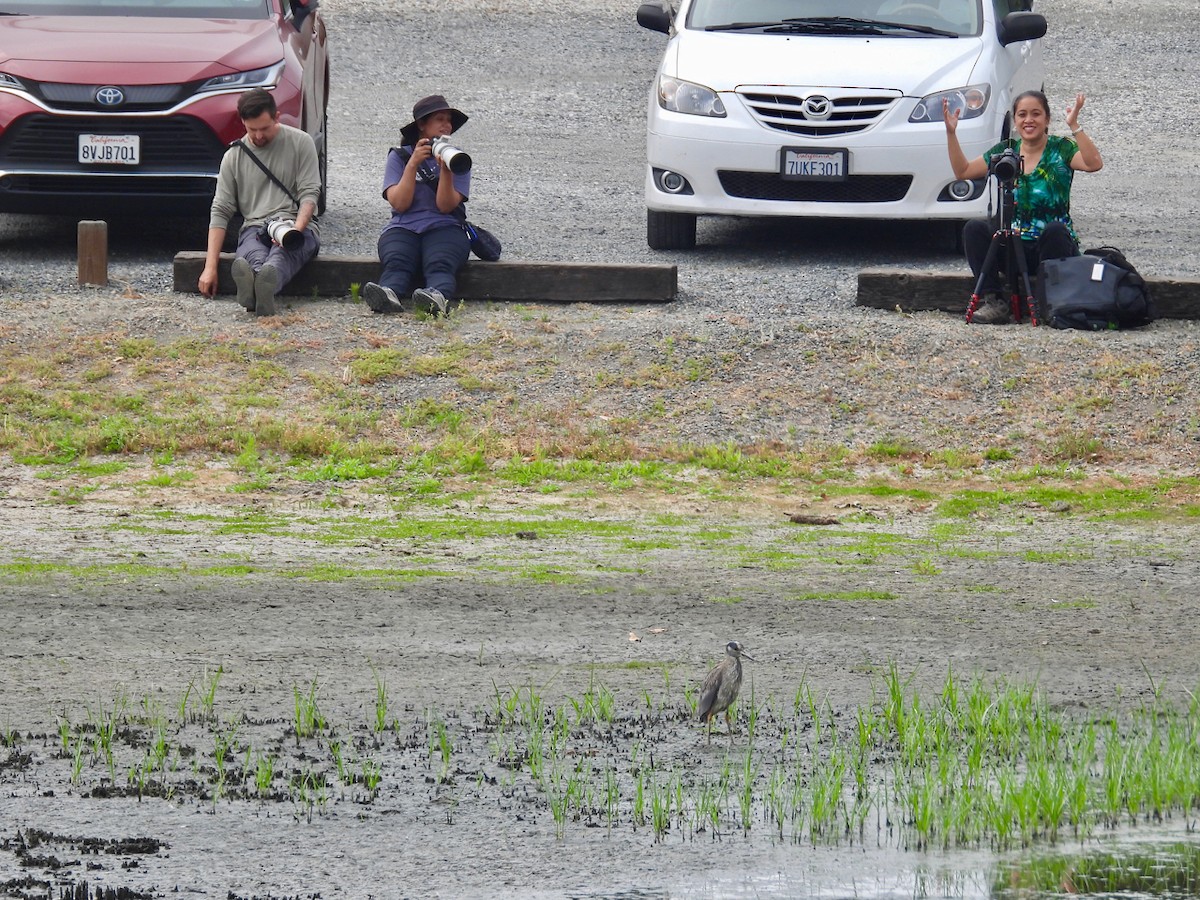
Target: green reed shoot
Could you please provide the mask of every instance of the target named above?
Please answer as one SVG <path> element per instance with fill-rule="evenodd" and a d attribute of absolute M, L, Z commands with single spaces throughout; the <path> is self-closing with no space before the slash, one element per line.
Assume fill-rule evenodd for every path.
<path fill-rule="evenodd" d="M 256 752 L 254 767 L 254 782 L 256 791 L 261 798 L 269 795 L 275 778 L 277 760 L 273 754 L 264 755 Z"/>
<path fill-rule="evenodd" d="M 651 820 L 655 843 L 660 842 L 669 830 L 671 813 L 671 805 L 673 793 L 669 785 L 662 785 L 655 779 L 651 785 Z"/>
<path fill-rule="evenodd" d="M 215 721 L 214 709 L 216 692 L 221 678 L 224 672 L 223 663 L 211 674 L 206 667 L 199 694 L 202 719 L 206 721 Z"/>
<path fill-rule="evenodd" d="M 293 685 L 294 701 L 294 716 L 293 725 L 298 745 L 301 738 L 310 738 L 325 729 L 326 721 L 319 709 L 316 698 L 318 687 L 316 679 L 311 682 L 307 695 L 302 693 L 297 686 Z"/>
<path fill-rule="evenodd" d="M 616 822 L 620 798 L 619 784 L 616 771 L 611 765 L 605 767 L 604 807 L 607 826 L 610 830 Z"/>
<path fill-rule="evenodd" d="M 375 688 L 373 729 L 376 734 L 383 732 L 387 728 L 388 710 L 387 684 L 386 680 L 379 672 L 377 668 L 372 663 L 371 668 L 374 678 Z"/>
<path fill-rule="evenodd" d="M 364 757 L 361 764 L 362 770 L 362 781 L 368 792 L 368 799 L 372 800 L 375 798 L 382 776 L 380 765 L 376 761 L 369 757 Z"/>
<path fill-rule="evenodd" d="M 329 742 L 329 750 L 334 763 L 337 776 L 339 782 L 347 786 L 353 782 L 353 778 L 350 774 L 342 752 L 342 741 L 332 738 Z"/>
<path fill-rule="evenodd" d="M 85 742 L 84 742 L 82 735 L 76 737 L 74 748 L 72 755 L 71 783 L 76 786 L 79 782 L 83 766 L 83 755 Z"/>
<path fill-rule="evenodd" d="M 60 744 L 60 754 L 64 757 L 70 756 L 70 751 L 72 731 L 70 722 L 66 715 L 64 714 L 57 718 L 57 727 Z"/>
<path fill-rule="evenodd" d="M 195 681 L 193 678 L 186 686 L 177 708 L 177 717 L 180 723 L 185 724 L 189 721 L 188 717 L 189 713 L 190 698 L 195 688 Z"/>
<path fill-rule="evenodd" d="M 748 834 L 751 828 L 751 822 L 753 810 L 754 792 L 754 783 L 757 776 L 757 771 L 754 765 L 754 755 L 751 747 L 748 747 L 744 755 L 741 789 L 738 796 L 743 834 Z"/>
<path fill-rule="evenodd" d="M 428 728 L 428 749 L 431 762 L 436 758 L 440 758 L 440 766 L 437 777 L 437 784 L 445 783 L 449 778 L 450 765 L 453 747 L 445 721 L 440 717 L 436 717 L 430 720 Z"/>

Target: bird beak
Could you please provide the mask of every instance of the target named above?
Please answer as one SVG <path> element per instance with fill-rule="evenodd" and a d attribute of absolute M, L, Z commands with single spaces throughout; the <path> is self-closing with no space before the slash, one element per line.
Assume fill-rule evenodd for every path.
<path fill-rule="evenodd" d="M 745 651 L 741 651 L 739 655 L 743 658 L 748 659 L 752 661 L 758 661 L 752 656 Z"/>

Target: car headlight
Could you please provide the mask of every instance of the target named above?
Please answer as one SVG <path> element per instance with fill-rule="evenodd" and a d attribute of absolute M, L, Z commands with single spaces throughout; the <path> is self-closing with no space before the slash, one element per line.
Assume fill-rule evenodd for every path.
<path fill-rule="evenodd" d="M 911 113 L 908 121 L 915 123 L 943 121 L 943 100 L 948 98 L 951 111 L 961 110 L 960 120 L 977 117 L 985 111 L 990 97 L 990 86 L 985 84 L 971 86 L 935 93 L 922 98 Z"/>
<path fill-rule="evenodd" d="M 285 66 L 285 61 L 281 60 L 275 64 L 264 68 L 214 77 L 201 84 L 196 91 L 200 92 L 235 89 L 240 90 L 254 88 L 274 87 L 279 81 Z"/>
<path fill-rule="evenodd" d="M 718 95 L 711 89 L 685 81 L 661 75 L 658 86 L 658 100 L 661 107 L 671 111 L 687 114 L 714 117 L 726 117 L 726 111 Z"/>
<path fill-rule="evenodd" d="M 5 73 L 0 72 L 0 88 L 6 87 L 21 90 L 25 90 L 25 86 L 21 81 L 14 77 Z"/>

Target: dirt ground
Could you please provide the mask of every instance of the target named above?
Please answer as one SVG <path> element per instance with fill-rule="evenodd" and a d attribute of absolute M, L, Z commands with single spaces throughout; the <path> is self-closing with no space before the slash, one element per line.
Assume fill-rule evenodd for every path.
<path fill-rule="evenodd" d="M 635 504 L 568 502 L 555 514 L 518 493 L 452 512 L 460 522 L 506 522 L 493 536 L 463 538 L 464 525 L 438 526 L 432 514 L 414 537 L 390 538 L 391 515 L 371 519 L 385 536 L 336 536 L 352 515 L 292 502 L 246 511 L 196 504 L 175 510 L 93 504 L 59 507 L 14 500 L 11 489 L 0 518 L 1 593 L 5 614 L 0 727 L 17 738 L 0 773 L 0 896 L 39 897 L 84 883 L 156 898 L 178 889 L 199 896 L 721 896 L 750 894 L 789 896 L 992 896 L 997 858 L 988 852 L 920 853 L 889 845 L 816 847 L 772 839 L 768 832 L 655 840 L 649 828 L 569 826 L 559 838 L 546 799 L 505 784 L 492 736 L 480 732 L 499 696 L 534 686 L 551 707 L 585 695 L 599 677 L 628 725 L 615 745 L 587 751 L 627 759 L 639 749 L 690 772 L 717 771 L 725 754 L 744 748 L 744 731 L 706 746 L 701 727 L 687 720 L 685 696 L 734 637 L 755 653 L 744 690 L 771 707 L 788 708 L 805 683 L 840 716 L 877 697 L 891 663 L 926 695 L 938 692 L 948 672 L 1039 684 L 1056 709 L 1088 717 L 1148 700 L 1155 684 L 1176 699 L 1197 687 L 1194 587 L 1200 580 L 1195 520 L 1101 520 L 1064 504 L 981 514 L 958 528 L 913 502 L 806 506 L 839 522 L 804 526 L 786 518 L 799 500 L 704 505 L 681 496 L 673 519 Z M 126 775 L 142 751 L 131 738 L 109 778 L 93 756 L 73 783 L 69 755 L 55 752 L 60 721 L 92 722 L 124 696 L 132 710 L 176 706 L 192 681 L 196 694 L 221 666 L 214 720 L 238 723 L 237 749 L 270 746 L 296 771 L 316 770 L 322 744 L 289 740 L 295 695 L 318 685 L 321 710 L 365 760 L 377 677 L 385 680 L 394 727 L 376 754 L 384 770 L 376 797 L 367 803 L 362 782 L 335 790 L 316 809 L 280 787 L 269 802 L 231 792 L 218 801 L 178 770 L 178 794 L 135 799 Z M 455 746 L 453 778 L 439 783 L 427 736 L 433 720 L 447 722 Z M 566 515 L 586 517 L 605 528 L 561 537 L 553 523 Z M 213 741 L 203 729 L 179 724 L 177 746 Z M 42 832 L 41 851 L 23 850 L 17 839 Z M 216 571 L 219 562 L 249 561 L 248 571 Z M 108 849 L 89 854 L 85 837 Z"/>

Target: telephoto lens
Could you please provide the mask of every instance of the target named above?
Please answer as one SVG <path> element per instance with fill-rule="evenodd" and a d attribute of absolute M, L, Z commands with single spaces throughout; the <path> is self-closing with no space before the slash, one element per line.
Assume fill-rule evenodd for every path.
<path fill-rule="evenodd" d="M 291 221 L 276 220 L 268 223 L 266 227 L 268 235 L 272 241 L 287 250 L 297 249 L 303 242 L 304 238 L 303 233 L 295 228 L 295 223 Z"/>
<path fill-rule="evenodd" d="M 451 144 L 446 136 L 440 136 L 432 139 L 430 147 L 434 155 L 455 174 L 462 174 L 470 170 L 472 166 L 471 157 L 465 152 Z"/>

